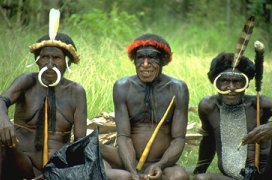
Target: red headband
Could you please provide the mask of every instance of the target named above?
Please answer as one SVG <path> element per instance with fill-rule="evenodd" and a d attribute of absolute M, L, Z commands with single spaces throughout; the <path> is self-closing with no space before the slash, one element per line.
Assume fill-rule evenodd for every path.
<path fill-rule="evenodd" d="M 158 49 L 161 49 L 169 56 L 168 59 L 165 59 L 169 62 L 165 62 L 165 65 L 169 63 L 170 61 L 171 63 L 172 57 L 172 53 L 169 47 L 165 44 L 164 43 L 153 40 L 137 40 L 135 41 L 128 46 L 128 56 L 132 61 L 133 59 L 133 54 L 132 52 L 137 48 L 141 46 L 152 46 Z"/>

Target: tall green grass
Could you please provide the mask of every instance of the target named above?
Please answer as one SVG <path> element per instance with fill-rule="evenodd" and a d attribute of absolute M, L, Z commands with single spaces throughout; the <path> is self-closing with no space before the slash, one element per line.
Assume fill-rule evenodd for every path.
<path fill-rule="evenodd" d="M 133 31 L 133 27 L 131 27 L 129 36 L 125 37 L 111 36 L 106 36 L 94 34 L 88 29 L 80 27 L 71 27 L 65 23 L 60 31 L 69 34 L 73 39 L 81 56 L 81 60 L 79 64 L 71 66 L 72 73 L 66 72 L 65 77 L 80 83 L 85 89 L 87 94 L 88 118 L 91 119 L 104 111 L 109 112 L 114 111 L 112 99 L 112 88 L 115 81 L 121 77 L 128 76 L 135 74 L 134 64 L 127 57 L 126 47 L 138 36 L 143 33 L 152 32 L 163 36 L 169 43 L 173 52 L 173 61 L 168 65 L 163 68 L 163 72 L 178 79 L 184 80 L 188 86 L 190 94 L 190 102 L 189 106 L 193 107 L 197 106 L 202 97 L 216 93 L 207 78 L 207 74 L 211 60 L 214 57 L 220 52 L 234 52 L 235 47 L 243 24 L 236 24 L 229 28 L 225 27 L 224 23 L 217 22 L 205 25 L 185 24 L 181 22 L 171 22 L 169 19 L 168 24 L 164 23 L 154 25 L 150 24 L 148 28 L 139 30 L 138 28 Z M 29 51 L 28 46 L 34 43 L 38 38 L 47 33 L 47 28 L 10 30 L 0 27 L 0 53 L 1 57 L 0 62 L 0 91 L 3 92 L 17 76 L 25 72 L 38 71 L 37 67 L 26 68 L 26 65 L 34 62 L 34 57 Z M 271 55 L 268 50 L 265 55 L 265 65 L 262 94 L 272 96 L 271 92 L 272 86 L 270 79 L 272 75 Z M 267 47 L 268 43 L 261 29 L 256 28 L 249 43 L 248 47 L 245 53 L 250 59 L 254 60 L 254 53 L 253 42 L 258 39 L 263 41 Z M 197 149 L 192 150 L 188 149 L 183 154 L 179 163 L 185 166 L 190 166 L 191 168 L 195 165 L 197 156 Z M 189 123 L 196 122 L 197 124 L 196 128 L 200 126 L 197 114 L 189 113 Z M 246 93 L 255 94 L 254 85 L 252 81 Z M 211 170 L 216 172 L 216 166 L 214 163 Z"/>
<path fill-rule="evenodd" d="M 118 37 L 97 36 L 92 34 L 88 29 L 74 28 L 70 28 L 66 25 L 61 31 L 70 34 L 74 41 L 81 56 L 81 60 L 79 64 L 72 64 L 72 73 L 66 72 L 65 76 L 83 85 L 87 93 L 88 105 L 88 118 L 94 117 L 103 111 L 113 111 L 112 94 L 112 87 L 115 81 L 121 77 L 135 74 L 134 64 L 127 57 L 126 47 L 138 36 L 143 33 L 150 32 L 162 35 L 169 43 L 173 52 L 173 61 L 163 68 L 163 72 L 178 79 L 184 80 L 188 85 L 190 93 L 190 106 L 196 106 L 202 97 L 216 93 L 207 78 L 207 74 L 211 60 L 214 57 L 220 52 L 233 52 L 242 27 L 240 24 L 235 26 L 232 32 L 222 24 L 209 25 L 202 27 L 192 24 L 178 24 L 170 23 L 168 31 L 163 28 L 145 29 L 140 32 L 136 31 L 126 38 L 119 41 Z M 15 78 L 21 73 L 33 71 L 37 71 L 37 67 L 26 68 L 26 65 L 33 63 L 34 59 L 33 55 L 29 51 L 28 46 L 35 42 L 41 36 L 46 33 L 47 28 L 35 29 L 23 29 L 11 31 L 0 27 L 0 35 L 1 39 L 0 50 L 1 58 L 0 63 L 1 67 L 0 92 L 4 91 Z M 263 94 L 271 95 L 272 84 L 268 82 L 272 70 L 271 61 L 271 54 L 266 51 L 265 58 L 265 66 L 263 84 Z M 258 39 L 262 39 L 262 35 L 260 30 L 256 29 L 255 30 L 245 53 L 250 59 L 254 60 L 254 53 L 253 42 Z M 254 82 L 252 82 L 247 92 L 254 95 Z M 264 38 L 263 40 L 266 46 L 268 43 Z"/>

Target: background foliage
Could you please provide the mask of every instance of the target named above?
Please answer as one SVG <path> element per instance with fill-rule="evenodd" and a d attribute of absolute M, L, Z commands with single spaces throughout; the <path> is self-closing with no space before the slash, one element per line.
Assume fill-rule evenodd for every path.
<path fill-rule="evenodd" d="M 210 84 L 206 75 L 212 58 L 220 52 L 234 52 L 235 46 L 245 21 L 249 15 L 254 15 L 256 19 L 256 25 L 245 55 L 254 60 L 254 54 L 253 41 L 258 40 L 263 42 L 266 48 L 263 87 L 263 94 L 271 96 L 272 83 L 268 80 L 272 77 L 271 54 L 271 27 L 272 21 L 271 0 L 200 0 L 139 0 L 135 1 L 129 0 L 46 0 L 37 1 L 33 0 L 0 0 L 0 24 L 0 53 L 1 57 L 0 62 L 0 91 L 3 92 L 17 76 L 25 72 L 38 71 L 37 67 L 26 68 L 26 64 L 31 64 L 34 60 L 33 55 L 29 53 L 28 46 L 32 44 L 40 37 L 48 32 L 48 12 L 51 7 L 59 8 L 61 12 L 61 23 L 59 31 L 69 34 L 73 39 L 81 56 L 81 62 L 77 65 L 72 65 L 72 74 L 66 73 L 66 77 L 82 84 L 86 91 L 88 103 L 88 118 L 93 118 L 103 111 L 113 112 L 112 93 L 113 82 L 121 77 L 135 74 L 134 65 L 127 59 L 126 48 L 138 35 L 149 32 L 161 35 L 169 42 L 173 51 L 173 61 L 162 70 L 168 74 L 187 83 L 190 93 L 190 106 L 195 108 L 202 97 L 216 93 Z M 184 151 L 180 164 L 194 166 L 196 159 L 196 149 Z M 195 123 L 200 126 L 197 114 L 190 113 L 189 123 Z M 246 93 L 254 94 L 254 83 L 252 83 Z M 12 118 L 12 109 L 10 114 Z"/>

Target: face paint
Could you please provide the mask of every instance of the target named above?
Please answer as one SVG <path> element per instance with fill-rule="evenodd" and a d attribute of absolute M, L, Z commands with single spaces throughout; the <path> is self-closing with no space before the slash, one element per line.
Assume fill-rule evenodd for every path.
<path fill-rule="evenodd" d="M 138 76 L 141 81 L 146 82 L 151 82 L 159 75 L 161 70 L 160 61 L 160 52 L 156 49 L 152 47 L 143 47 L 136 52 L 136 56 L 135 60 L 136 70 Z"/>
<path fill-rule="evenodd" d="M 159 64 L 160 62 L 160 52 L 154 48 L 152 47 L 147 47 L 139 49 L 136 53 L 136 57 L 135 62 L 136 66 L 142 66 L 140 65 L 144 64 L 145 59 L 147 59 L 147 63 L 152 65 L 153 64 Z"/>

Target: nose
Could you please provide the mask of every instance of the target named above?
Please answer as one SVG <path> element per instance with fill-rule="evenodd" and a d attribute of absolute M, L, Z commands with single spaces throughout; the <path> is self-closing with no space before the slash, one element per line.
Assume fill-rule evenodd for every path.
<path fill-rule="evenodd" d="M 48 69 L 52 69 L 54 66 L 52 58 L 50 57 L 47 65 Z"/>
<path fill-rule="evenodd" d="M 149 65 L 148 58 L 145 58 L 144 61 L 143 66 L 145 67 Z"/>
<path fill-rule="evenodd" d="M 233 91 L 235 90 L 235 87 L 233 82 L 230 82 L 227 89 Z"/>

